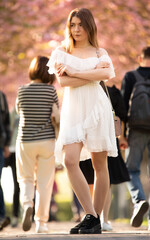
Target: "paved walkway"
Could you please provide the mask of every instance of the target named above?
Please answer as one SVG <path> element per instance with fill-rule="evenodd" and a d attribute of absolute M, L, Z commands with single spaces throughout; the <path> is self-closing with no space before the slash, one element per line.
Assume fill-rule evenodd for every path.
<path fill-rule="evenodd" d="M 23 240 L 40 240 L 38 239 L 47 240 L 83 240 L 81 239 L 88 240 L 100 240 L 98 239 L 107 240 L 150 240 L 150 231 L 147 230 L 147 227 L 143 226 L 139 228 L 132 228 L 129 224 L 116 222 L 112 222 L 113 230 L 112 232 L 104 232 L 101 234 L 97 235 L 72 235 L 68 234 L 70 228 L 74 226 L 76 224 L 72 222 L 51 222 L 47 224 L 49 228 L 49 233 L 47 234 L 35 234 L 35 225 L 33 222 L 31 230 L 27 232 L 24 232 L 21 228 L 21 223 L 18 228 L 11 228 L 11 226 L 9 226 L 3 229 L 4 230 L 0 232 L 0 239 Z"/>

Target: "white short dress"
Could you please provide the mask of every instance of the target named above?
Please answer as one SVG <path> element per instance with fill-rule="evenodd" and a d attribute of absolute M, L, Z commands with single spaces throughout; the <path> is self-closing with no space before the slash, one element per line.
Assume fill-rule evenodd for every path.
<path fill-rule="evenodd" d="M 98 152 L 107 151 L 108 156 L 116 157 L 118 155 L 117 152 L 116 140 L 114 126 L 113 115 L 111 105 L 109 100 L 103 89 L 99 83 L 99 81 L 94 81 L 80 87 L 65 87 L 62 105 L 60 120 L 60 130 L 58 138 L 56 142 L 55 153 L 57 163 L 58 162 L 63 162 L 63 146 L 67 144 L 77 143 L 82 142 L 84 146 L 81 155 L 81 160 L 86 160 L 89 156 L 88 154 L 91 152 Z M 108 55 L 103 55 L 100 57 L 90 57 L 86 59 L 79 58 L 63 51 L 59 49 L 55 49 L 52 53 L 49 61 L 47 65 L 49 68 L 49 73 L 54 73 L 54 66 L 55 62 L 64 64 L 76 69 L 80 71 L 83 71 L 95 68 L 97 64 L 101 61 L 108 61 L 111 66 L 111 77 L 115 76 L 113 65 L 111 60 Z"/>

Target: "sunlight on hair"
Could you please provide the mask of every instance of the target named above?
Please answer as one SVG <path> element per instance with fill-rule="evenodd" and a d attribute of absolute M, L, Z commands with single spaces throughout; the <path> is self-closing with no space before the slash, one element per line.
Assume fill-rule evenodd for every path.
<path fill-rule="evenodd" d="M 38 59 L 34 58 L 31 63 L 30 65 L 30 69 L 33 69 L 35 66 L 37 60 Z"/>

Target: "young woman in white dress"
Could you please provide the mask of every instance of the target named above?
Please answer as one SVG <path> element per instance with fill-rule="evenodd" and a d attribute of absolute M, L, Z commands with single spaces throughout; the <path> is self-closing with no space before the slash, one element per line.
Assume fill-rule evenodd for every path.
<path fill-rule="evenodd" d="M 81 9 L 75 9 L 69 13 L 66 30 L 66 38 L 62 46 L 53 51 L 50 59 L 48 63 L 49 69 L 49 73 L 55 72 L 60 85 L 65 88 L 61 112 L 60 126 L 60 130 L 56 145 L 55 152 L 57 160 L 60 161 L 63 153 L 63 159 L 72 187 L 80 202 L 85 212 L 85 217 L 79 224 L 70 230 L 70 234 L 90 234 L 101 233 L 101 228 L 99 216 L 103 208 L 105 199 L 109 186 L 109 180 L 107 164 L 107 156 L 117 156 L 117 151 L 113 117 L 111 106 L 109 101 L 105 93 L 99 83 L 102 80 L 107 80 L 115 76 L 113 66 L 110 58 L 105 50 L 98 47 L 97 34 L 97 28 L 93 17 L 91 13 L 88 9 L 83 8 Z M 81 152 L 84 148 L 91 153 L 92 162 L 95 172 L 95 179 L 93 201 L 92 201 L 88 185 L 79 167 L 79 163 Z"/>

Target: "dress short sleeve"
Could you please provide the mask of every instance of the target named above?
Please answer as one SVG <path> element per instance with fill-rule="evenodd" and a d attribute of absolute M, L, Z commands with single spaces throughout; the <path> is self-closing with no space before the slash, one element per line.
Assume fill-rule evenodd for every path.
<path fill-rule="evenodd" d="M 48 71 L 49 74 L 54 74 L 55 72 L 55 67 L 54 69 L 55 63 L 56 61 L 57 63 L 57 50 L 53 50 L 55 51 L 52 51 L 50 58 L 47 64 L 48 68 L 49 68 Z"/>

